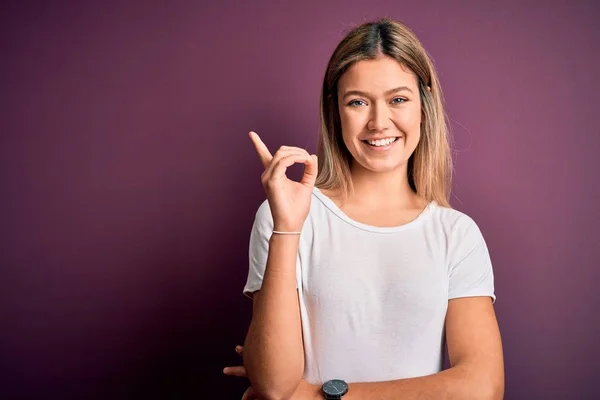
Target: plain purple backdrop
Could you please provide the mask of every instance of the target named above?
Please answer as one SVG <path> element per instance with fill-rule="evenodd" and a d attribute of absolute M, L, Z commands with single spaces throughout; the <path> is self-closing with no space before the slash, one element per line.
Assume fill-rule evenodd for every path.
<path fill-rule="evenodd" d="M 498 316 L 503 337 L 506 363 L 506 399 L 600 399 L 595 371 L 600 359 L 600 318 L 598 314 L 600 270 L 600 165 L 599 84 L 600 6 L 595 1 L 308 1 L 280 2 L 276 0 L 203 2 L 188 1 L 4 2 L 0 9 L 0 54 L 1 298 L 0 398 L 199 399 L 216 390 L 224 400 L 241 397 L 246 381 L 222 376 L 222 367 L 239 362 L 233 348 L 244 340 L 252 305 L 241 293 L 247 275 L 247 246 L 254 213 L 265 197 L 260 182 L 261 167 L 246 133 L 255 129 L 273 150 L 283 144 L 315 148 L 318 129 L 318 97 L 325 65 L 335 45 L 352 25 L 386 15 L 405 21 L 420 38 L 438 67 L 454 135 L 455 175 L 452 205 L 475 218 L 487 239 L 495 269 Z"/>

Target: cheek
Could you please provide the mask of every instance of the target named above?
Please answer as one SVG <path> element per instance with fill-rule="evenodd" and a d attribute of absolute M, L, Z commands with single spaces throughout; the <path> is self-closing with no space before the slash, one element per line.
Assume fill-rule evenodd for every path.
<path fill-rule="evenodd" d="M 366 123 L 365 117 L 358 113 L 348 113 L 340 112 L 340 121 L 342 130 L 342 134 L 344 141 L 347 146 L 352 144 L 354 136 L 355 138 L 362 131 Z"/>
<path fill-rule="evenodd" d="M 414 130 L 419 128 L 421 121 L 421 112 L 419 108 L 414 110 L 410 110 L 410 112 L 406 112 L 409 110 L 404 110 L 405 112 L 400 112 L 395 115 L 394 119 L 397 125 L 408 133 L 413 132 Z"/>
<path fill-rule="evenodd" d="M 344 112 L 340 112 L 340 120 L 343 128 L 350 131 L 354 131 L 361 128 L 366 122 L 364 113 L 353 111 L 348 111 Z"/>

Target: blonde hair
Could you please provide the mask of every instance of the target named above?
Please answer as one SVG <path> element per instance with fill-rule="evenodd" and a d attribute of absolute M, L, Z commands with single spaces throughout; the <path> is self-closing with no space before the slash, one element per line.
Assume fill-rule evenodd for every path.
<path fill-rule="evenodd" d="M 353 188 L 350 171 L 351 155 L 343 142 L 337 95 L 337 86 L 340 78 L 349 67 L 360 60 L 369 60 L 384 56 L 393 58 L 412 71 L 417 76 L 421 102 L 422 115 L 421 138 L 414 152 L 408 160 L 408 178 L 411 188 L 420 196 L 429 201 L 435 200 L 441 206 L 450 207 L 449 202 L 452 168 L 447 118 L 444 108 L 442 92 L 434 66 L 427 52 L 412 31 L 402 23 L 389 18 L 384 18 L 377 21 L 362 24 L 351 30 L 337 46 L 328 63 L 322 87 L 320 106 L 321 133 L 317 148 L 319 163 L 316 186 L 322 189 L 331 190 L 341 189 L 344 200 Z"/>

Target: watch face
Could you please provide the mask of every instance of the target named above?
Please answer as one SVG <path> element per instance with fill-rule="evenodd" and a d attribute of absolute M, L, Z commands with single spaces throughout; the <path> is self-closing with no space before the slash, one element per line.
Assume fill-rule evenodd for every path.
<path fill-rule="evenodd" d="M 346 394 L 348 390 L 348 386 L 346 382 L 338 379 L 336 379 L 325 382 L 322 388 L 325 394 L 331 396 L 342 396 Z"/>

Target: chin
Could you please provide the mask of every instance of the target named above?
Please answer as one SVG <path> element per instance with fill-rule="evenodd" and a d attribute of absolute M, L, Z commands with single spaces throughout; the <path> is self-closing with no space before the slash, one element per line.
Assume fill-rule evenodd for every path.
<path fill-rule="evenodd" d="M 392 163 L 387 160 L 383 162 L 374 162 L 370 160 L 355 161 L 356 163 L 360 165 L 361 168 L 372 172 L 379 173 L 386 173 L 390 172 L 399 171 L 405 168 L 407 164 L 407 160 L 398 162 L 398 161 Z"/>

